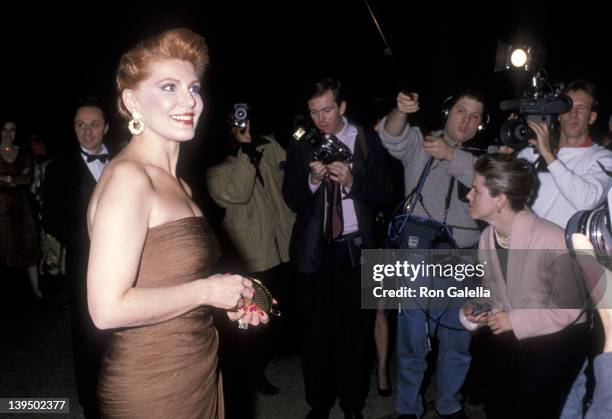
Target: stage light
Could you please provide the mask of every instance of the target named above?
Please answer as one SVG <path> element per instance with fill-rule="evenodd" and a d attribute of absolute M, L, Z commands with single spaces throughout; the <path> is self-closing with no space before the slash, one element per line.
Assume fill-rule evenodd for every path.
<path fill-rule="evenodd" d="M 522 69 L 528 72 L 532 70 L 534 66 L 534 58 L 535 56 L 533 47 L 524 45 L 518 46 L 511 45 L 499 40 L 498 41 L 495 66 L 494 70 L 499 71 L 508 70 L 512 68 L 517 68 Z"/>

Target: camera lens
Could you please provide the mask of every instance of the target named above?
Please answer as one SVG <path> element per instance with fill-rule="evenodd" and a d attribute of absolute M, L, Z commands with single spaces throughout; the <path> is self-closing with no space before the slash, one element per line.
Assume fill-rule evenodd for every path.
<path fill-rule="evenodd" d="M 612 234 L 610 228 L 610 217 L 608 207 L 604 205 L 594 210 L 588 211 L 580 211 L 573 215 L 567 223 L 565 235 L 566 240 L 566 244 L 571 254 L 575 254 L 571 238 L 572 234 L 577 233 L 585 235 L 594 247 L 595 254 L 599 262 L 609 269 L 612 269 Z"/>
<path fill-rule="evenodd" d="M 520 150 L 529 145 L 528 139 L 535 138 L 535 134 L 525 122 L 519 119 L 512 119 L 505 122 L 501 127 L 500 134 L 501 141 L 507 146 L 515 150 Z"/>
<path fill-rule="evenodd" d="M 241 120 L 246 118 L 246 110 L 244 109 L 237 109 L 234 114 L 235 118 Z"/>

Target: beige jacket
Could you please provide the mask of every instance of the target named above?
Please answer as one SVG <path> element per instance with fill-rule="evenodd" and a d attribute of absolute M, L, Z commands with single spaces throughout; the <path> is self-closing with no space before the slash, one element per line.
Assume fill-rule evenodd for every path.
<path fill-rule="evenodd" d="M 234 243 L 249 272 L 257 272 L 266 270 L 289 260 L 289 242 L 295 216 L 285 203 L 281 191 L 284 173 L 285 152 L 272 137 L 263 137 L 263 144 L 257 144 L 257 150 L 263 152 L 259 167 L 264 184 L 256 178 L 256 171 L 248 156 L 239 149 L 236 156 L 229 156 L 223 163 L 208 170 L 207 182 L 210 193 L 215 202 L 226 210 L 223 226 Z"/>

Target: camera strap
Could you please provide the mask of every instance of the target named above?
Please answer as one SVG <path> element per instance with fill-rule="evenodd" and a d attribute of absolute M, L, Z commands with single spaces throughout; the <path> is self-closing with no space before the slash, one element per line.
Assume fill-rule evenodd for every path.
<path fill-rule="evenodd" d="M 445 206 L 444 211 L 443 222 L 446 223 L 447 218 L 453 191 L 455 181 L 455 177 L 451 176 L 447 192 L 445 199 Z M 424 210 L 431 219 L 433 218 L 425 206 L 423 200 L 421 193 L 419 196 L 419 201 Z"/>
<path fill-rule="evenodd" d="M 365 134 L 364 129 L 360 126 L 356 126 L 357 130 L 357 134 L 356 141 L 361 151 L 363 158 L 364 162 L 367 162 L 368 156 L 368 150 L 365 138 Z"/>
<path fill-rule="evenodd" d="M 426 179 L 431 169 L 434 160 L 431 156 L 426 163 L 424 168 L 420 175 L 419 179 L 416 186 L 413 189 L 402 202 L 400 205 L 402 210 L 409 210 L 408 216 L 410 216 L 414 210 L 417 201 L 420 201 L 422 206 L 422 198 L 421 193 Z M 425 209 L 426 213 L 428 211 Z"/>
<path fill-rule="evenodd" d="M 262 159 L 264 150 L 259 151 L 256 147 L 260 144 L 250 143 L 241 143 L 240 147 L 243 153 L 247 155 L 251 163 L 254 167 L 256 172 L 256 178 L 261 182 L 262 186 L 265 186 L 264 182 L 263 177 L 260 170 L 260 163 Z M 265 145 L 268 141 L 260 143 Z"/>
<path fill-rule="evenodd" d="M 401 213 L 406 212 L 405 216 L 402 216 L 403 220 L 398 229 L 396 234 L 392 234 L 393 222 L 390 222 L 387 231 L 387 236 L 392 238 L 392 240 L 396 240 L 400 232 L 404 229 L 410 218 L 413 212 L 426 178 L 431 168 L 434 159 L 430 157 L 426 163 L 418 182 L 414 189 L 409 193 L 405 199 L 400 202 L 393 212 L 391 218 L 392 220 Z"/>

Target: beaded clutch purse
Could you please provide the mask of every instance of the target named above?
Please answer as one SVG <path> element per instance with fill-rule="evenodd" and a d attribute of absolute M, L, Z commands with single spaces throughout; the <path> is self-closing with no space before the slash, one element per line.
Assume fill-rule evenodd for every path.
<path fill-rule="evenodd" d="M 262 283 L 262 282 L 254 278 L 249 278 L 252 282 L 253 287 L 255 292 L 252 300 L 250 299 L 244 298 L 245 307 L 251 304 L 255 304 L 255 306 L 263 311 L 269 315 L 278 317 L 282 314 L 279 310 L 274 308 L 275 304 L 274 303 L 273 298 L 270 292 Z"/>

